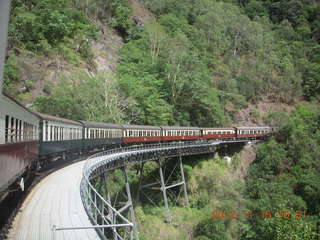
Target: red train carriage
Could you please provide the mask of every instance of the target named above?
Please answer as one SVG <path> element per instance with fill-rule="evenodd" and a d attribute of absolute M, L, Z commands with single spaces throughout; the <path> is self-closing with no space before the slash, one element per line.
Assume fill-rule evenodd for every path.
<path fill-rule="evenodd" d="M 249 127 L 245 126 L 247 127 L 236 127 L 236 132 L 237 138 L 262 138 L 269 135 L 271 132 L 271 128 L 267 126 L 261 127 Z"/>
<path fill-rule="evenodd" d="M 202 133 L 202 138 L 207 139 L 232 139 L 236 138 L 236 132 L 235 128 L 231 127 L 229 128 L 203 128 L 201 129 Z"/>
<path fill-rule="evenodd" d="M 122 125 L 124 133 L 123 132 L 123 137 L 122 141 L 125 143 L 135 143 L 154 142 L 160 142 L 161 140 L 161 128 L 156 126 L 152 126 L 134 125 Z"/>
<path fill-rule="evenodd" d="M 179 127 L 163 126 L 162 128 L 161 126 L 162 132 L 162 141 L 169 141 L 192 140 L 196 140 L 200 139 L 201 135 L 201 133 L 200 128 L 194 127 Z"/>
<path fill-rule="evenodd" d="M 26 170 L 30 168 L 32 163 L 36 161 L 38 157 L 38 127 L 39 121 L 38 117 L 29 111 L 23 106 L 6 95 L 0 95 L 0 199 L 6 192 L 7 188 L 21 176 L 25 173 Z"/>

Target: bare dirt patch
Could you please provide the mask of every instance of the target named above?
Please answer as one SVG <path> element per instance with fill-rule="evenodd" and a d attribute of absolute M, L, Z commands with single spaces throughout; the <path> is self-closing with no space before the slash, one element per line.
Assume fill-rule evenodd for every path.
<path fill-rule="evenodd" d="M 240 163 L 236 170 L 232 173 L 233 177 L 239 180 L 244 181 L 244 179 L 248 172 L 250 165 L 256 158 L 256 145 L 254 144 L 250 144 L 246 145 L 240 153 L 239 159 L 240 157 Z"/>
<path fill-rule="evenodd" d="M 136 0 L 129 0 L 129 2 L 133 12 L 133 19 L 139 24 L 143 25 L 148 22 L 154 20 L 155 20 L 155 16 L 149 11 L 148 11 L 140 1 Z"/>
<path fill-rule="evenodd" d="M 236 113 L 234 121 L 236 126 L 258 126 L 265 125 L 263 118 L 267 116 L 269 113 L 274 112 L 285 112 L 289 113 L 295 109 L 295 105 L 292 105 L 284 103 L 277 103 L 273 101 L 269 100 L 264 100 L 257 102 L 259 103 L 253 104 L 248 104 L 247 108 L 241 110 Z"/>

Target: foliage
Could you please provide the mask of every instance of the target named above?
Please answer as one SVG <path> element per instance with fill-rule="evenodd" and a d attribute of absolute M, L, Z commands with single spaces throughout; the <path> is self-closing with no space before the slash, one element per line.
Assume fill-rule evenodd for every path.
<path fill-rule="evenodd" d="M 128 0 L 112 0 L 111 3 L 111 10 L 113 14 L 113 19 L 112 26 L 119 30 L 122 34 L 130 35 L 131 28 L 133 28 L 133 22 L 130 17 L 132 13 Z"/>
<path fill-rule="evenodd" d="M 70 9 L 70 0 L 57 0 L 59 1 L 47 0 L 33 1 L 27 2 L 19 0 L 16 0 L 12 2 L 13 8 L 11 18 L 11 22 L 9 28 L 9 40 L 11 45 L 15 46 L 24 47 L 29 50 L 39 52 L 48 53 L 53 48 L 66 41 L 66 39 L 72 39 L 77 36 L 77 38 L 83 40 L 90 39 L 94 35 L 95 27 L 89 24 L 88 18 L 86 16 L 82 11 L 74 9 Z"/>
<path fill-rule="evenodd" d="M 318 2 L 297 0 L 285 1 L 276 0 L 274 1 L 267 1 L 247 0 L 244 8 L 249 17 L 253 19 L 259 16 L 268 16 L 273 23 L 277 33 L 284 42 L 287 48 L 291 53 L 293 57 L 293 63 L 302 75 L 304 94 L 307 99 L 314 97 L 319 97 L 319 91 L 318 91 L 320 84 L 319 77 L 319 62 L 317 57 L 315 58 L 312 56 L 318 56 L 319 52 L 319 44 L 320 40 L 319 35 L 319 13 L 320 6 Z M 299 45 L 299 50 L 297 49 L 297 45 Z"/>
<path fill-rule="evenodd" d="M 98 72 L 96 76 L 91 76 L 83 72 L 78 72 L 66 77 L 62 77 L 58 85 L 54 88 L 49 96 L 45 97 L 38 97 L 32 106 L 39 112 L 51 114 L 70 119 L 86 120 L 95 121 L 120 123 L 123 118 L 123 112 L 128 103 L 122 98 L 119 92 L 113 76 L 104 72 Z"/>
<path fill-rule="evenodd" d="M 13 91 L 13 83 L 18 81 L 20 79 L 21 75 L 18 69 L 19 67 L 19 65 L 17 57 L 15 54 L 11 54 L 8 58 L 5 64 L 4 73 L 4 88 L 10 93 L 14 92 Z"/>
<path fill-rule="evenodd" d="M 196 3 L 190 0 L 186 1 L 178 1 L 166 0 L 161 1 L 145 0 L 145 4 L 157 15 L 158 20 L 145 25 L 144 30 L 139 37 L 128 42 L 121 51 L 121 59 L 118 71 L 121 87 L 128 96 L 133 96 L 138 105 L 127 114 L 136 122 L 151 124 L 159 123 L 164 124 L 197 125 L 207 126 L 226 124 L 236 110 L 246 105 L 247 101 L 258 101 L 263 96 L 267 96 L 274 101 L 292 103 L 303 94 L 308 98 L 317 96 L 318 76 L 318 64 L 314 65 L 308 61 L 310 48 L 304 41 L 300 40 L 297 28 L 292 24 L 294 12 L 301 12 L 294 7 L 301 5 L 292 3 L 292 12 L 277 25 L 269 20 L 269 12 L 263 3 L 256 1 L 248 1 L 246 11 L 250 17 L 245 16 L 242 10 L 231 1 L 201 1 Z M 305 65 L 301 64 L 302 60 L 307 61 Z"/>
<path fill-rule="evenodd" d="M 220 221 L 213 221 L 211 218 L 207 219 L 197 225 L 196 234 L 200 236 L 196 239 L 202 239 L 200 238 L 215 240 L 223 239 L 227 239 L 226 228 L 226 227 L 222 220 Z"/>
<path fill-rule="evenodd" d="M 314 224 L 304 219 L 298 219 L 296 215 L 294 215 L 289 219 L 282 218 L 278 213 L 272 218 L 266 219 L 265 224 L 265 230 L 270 235 L 270 239 L 281 240 L 311 240 L 316 239 L 316 232 L 315 234 Z"/>
<path fill-rule="evenodd" d="M 273 139 L 259 146 L 256 161 L 250 168 L 249 174 L 247 178 L 247 188 L 248 208 L 257 213 L 263 209 L 270 210 L 273 214 L 283 209 L 288 209 L 292 212 L 299 211 L 307 211 L 308 218 L 298 219 L 294 217 L 288 220 L 276 215 L 270 219 L 255 219 L 249 220 L 251 230 L 255 233 L 253 239 L 316 239 L 315 225 L 320 222 L 318 214 L 320 198 L 318 186 L 320 179 L 319 174 L 316 173 L 320 168 L 318 161 L 319 157 L 320 127 L 319 116 L 320 118 L 320 112 L 311 107 L 301 105 L 292 113 L 287 123 L 283 125 L 280 131 L 282 137 L 277 141 Z"/>
<path fill-rule="evenodd" d="M 229 95 L 243 94 L 248 100 L 257 100 L 261 93 L 283 102 L 292 102 L 294 98 L 301 95 L 301 89 L 306 98 L 318 97 L 319 81 L 318 77 L 319 57 L 319 18 L 317 12 L 320 8 L 319 3 L 299 0 L 285 1 L 259 1 L 255 0 L 235 1 L 208 1 L 204 0 L 195 2 L 190 0 L 184 1 L 162 0 L 164 1 L 144 0 L 147 7 L 159 17 L 159 23 L 166 27 L 167 34 L 174 35 L 180 31 L 187 35 L 191 42 L 206 57 L 201 60 L 206 62 L 214 73 L 215 86 Z M 242 7 L 251 20 L 243 15 Z"/>
<path fill-rule="evenodd" d="M 120 85 L 128 96 L 133 96 L 139 105 L 139 115 L 133 121 L 148 124 L 164 124 L 199 125 L 208 126 L 213 124 L 220 125 L 224 124 L 228 121 L 224 114 L 217 91 L 211 87 L 210 73 L 201 60 L 200 56 L 190 48 L 190 44 L 186 36 L 182 33 L 174 37 L 167 35 L 159 24 L 152 23 L 147 26 L 145 31 L 141 38 L 127 43 L 121 52 L 121 61 L 118 69 L 118 73 L 120 80 Z"/>

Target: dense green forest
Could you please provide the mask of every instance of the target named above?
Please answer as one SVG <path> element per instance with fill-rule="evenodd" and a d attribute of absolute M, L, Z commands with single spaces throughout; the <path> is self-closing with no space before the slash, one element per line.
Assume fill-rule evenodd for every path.
<path fill-rule="evenodd" d="M 237 166 L 226 166 L 220 158 L 186 163 L 191 208 L 174 208 L 177 227 L 163 223 L 160 209 L 146 205 L 136 208 L 140 223 L 146 229 L 156 226 L 160 229 L 165 229 L 168 239 L 185 239 L 190 236 L 197 240 L 220 239 L 318 239 L 320 222 L 320 191 L 319 187 L 320 177 L 320 114 L 319 110 L 320 88 L 320 2 L 315 0 L 196 0 L 143 0 L 144 5 L 154 16 L 153 20 L 141 24 L 134 16 L 129 0 L 113 0 L 109 1 L 95 0 L 13 0 L 9 31 L 9 47 L 5 70 L 5 90 L 23 102 L 28 102 L 30 92 L 17 92 L 16 88 L 24 85 L 28 91 L 37 83 L 25 78 L 23 69 L 30 56 L 42 59 L 58 59 L 65 62 L 67 74 L 62 74 L 56 83 L 45 82 L 44 88 L 45 96 L 37 96 L 31 107 L 35 110 L 67 118 L 100 121 L 158 125 L 225 126 L 236 124 L 235 115 L 250 104 L 271 101 L 275 104 L 283 103 L 296 109 L 291 113 L 272 112 L 264 116 L 263 123 L 276 127 L 274 137 L 257 147 L 257 160 L 251 166 L 244 183 L 228 178 Z M 93 42 L 105 34 L 103 26 L 110 26 L 123 38 L 123 45 L 119 53 L 117 68 L 114 73 L 97 71 L 94 62 Z M 269 210 L 272 218 L 210 219 L 213 209 L 229 210 L 234 208 L 253 212 L 253 216 L 261 215 L 261 210 Z M 144 239 L 157 239 L 157 232 L 141 231 Z M 286 210 L 294 214 L 289 218 L 284 218 L 279 210 Z M 306 211 L 307 217 L 299 217 L 297 211 Z"/>
<path fill-rule="evenodd" d="M 112 77 L 113 86 L 117 103 L 111 107 L 120 110 L 122 121 L 144 124 L 153 124 L 218 126 L 231 124 L 236 112 L 247 105 L 265 99 L 292 104 L 301 99 L 319 100 L 320 80 L 319 13 L 319 4 L 315 1 L 238 1 L 170 1 L 158 1 L 144 0 L 145 5 L 156 15 L 155 20 L 142 24 L 137 24 L 132 17 L 132 10 L 127 0 L 115 0 L 107 2 L 98 0 L 84 1 L 58 0 L 60 1 L 46 0 L 28 1 L 14 0 L 12 4 L 12 14 L 9 29 L 9 56 L 6 64 L 5 81 L 7 91 L 15 95 L 16 83 L 23 79 L 23 74 L 19 71 L 21 52 L 62 59 L 79 68 L 76 72 L 71 71 L 70 79 L 63 78 L 54 88 L 46 83 L 44 91 L 50 94 L 36 101 L 35 109 L 62 116 L 78 119 L 88 115 L 91 120 L 118 120 L 120 116 L 113 118 L 111 113 L 89 105 L 92 109 L 79 116 L 71 107 L 64 113 L 65 107 L 61 99 L 69 90 L 64 90 L 59 86 L 74 85 L 75 76 L 89 74 L 82 79 L 95 79 L 97 74 L 93 65 L 94 54 L 91 47 L 91 42 L 98 38 L 103 24 L 111 26 L 121 34 L 125 42 L 121 50 L 116 76 Z M 94 102 L 87 93 L 84 98 L 69 98 L 71 105 L 83 105 L 82 99 L 88 103 Z M 32 88 L 32 81 L 23 80 L 27 88 Z M 87 68 L 91 73 L 81 70 L 81 66 Z M 102 93 L 97 96 L 104 97 Z"/>
<path fill-rule="evenodd" d="M 261 209 L 272 211 L 273 217 L 264 219 L 253 218 L 248 221 L 250 227 L 243 233 L 244 239 L 318 239 L 320 235 L 320 217 L 319 213 L 320 205 L 320 191 L 319 187 L 320 177 L 319 173 L 320 167 L 319 157 L 320 151 L 320 111 L 313 106 L 307 107 L 300 104 L 287 121 L 280 129 L 278 133 L 268 142 L 260 145 L 258 148 L 256 161 L 251 165 L 249 173 L 246 180 L 247 186 L 246 185 L 245 195 L 247 199 L 247 207 L 256 213 L 261 213 Z M 274 215 L 281 210 L 286 210 L 290 212 L 292 216 L 285 218 L 284 216 Z M 306 217 L 300 218 L 298 211 L 306 211 Z"/>

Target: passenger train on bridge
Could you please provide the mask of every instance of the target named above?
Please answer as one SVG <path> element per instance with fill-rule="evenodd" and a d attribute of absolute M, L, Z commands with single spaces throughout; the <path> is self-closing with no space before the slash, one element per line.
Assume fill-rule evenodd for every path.
<path fill-rule="evenodd" d="M 10 185 L 21 179 L 22 176 L 27 172 L 46 165 L 50 162 L 66 156 L 70 154 L 88 152 L 99 149 L 116 147 L 120 145 L 177 141 L 229 140 L 244 139 L 260 139 L 265 137 L 271 133 L 270 127 L 239 127 L 217 128 L 153 126 L 134 125 L 105 123 L 85 121 L 76 121 L 39 113 L 34 113 L 29 110 L 7 95 L 0 93 L 0 202 L 2 197 L 8 190 Z"/>

